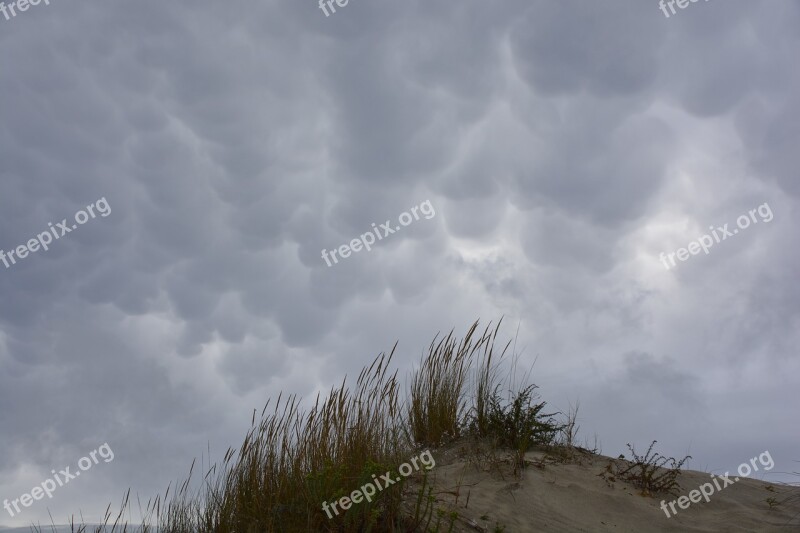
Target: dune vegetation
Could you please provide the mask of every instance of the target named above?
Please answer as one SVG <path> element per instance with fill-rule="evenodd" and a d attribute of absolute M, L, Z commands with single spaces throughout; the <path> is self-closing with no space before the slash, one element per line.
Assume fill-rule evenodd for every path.
<path fill-rule="evenodd" d="M 280 395 L 266 404 L 258 420 L 255 415 L 239 449 L 229 448 L 221 462 L 198 474 L 193 462 L 186 479 L 143 505 L 144 524 L 131 526 L 123 520 L 131 504 L 129 494 L 124 496 L 119 514 L 113 515 L 109 506 L 102 526 L 71 525 L 73 532 L 130 531 L 173 533 L 242 533 L 327 531 L 336 532 L 453 532 L 459 513 L 443 505 L 434 484 L 437 469 L 417 471 L 407 477 L 396 475 L 401 464 L 424 449 L 437 451 L 455 445 L 470 454 L 474 463 L 505 464 L 519 479 L 531 464 L 525 455 L 532 450 L 544 451 L 548 457 L 564 462 L 598 452 L 575 445 L 577 406 L 567 413 L 549 412 L 530 379 L 530 370 L 518 377 L 518 354 L 507 355 L 512 341 L 496 346 L 500 323 L 479 330 L 477 320 L 460 339 L 453 333 L 435 337 L 411 375 L 406 389 L 391 366 L 397 344 L 364 368 L 352 386 L 347 379 L 307 406 L 295 395 Z M 321 504 L 344 497 L 387 471 L 399 481 L 378 492 L 370 502 L 353 503 L 347 511 L 328 517 Z M 670 490 L 678 472 L 675 468 L 665 479 Z M 641 469 L 651 482 L 657 467 Z M 505 531 L 499 523 L 494 530 Z"/>

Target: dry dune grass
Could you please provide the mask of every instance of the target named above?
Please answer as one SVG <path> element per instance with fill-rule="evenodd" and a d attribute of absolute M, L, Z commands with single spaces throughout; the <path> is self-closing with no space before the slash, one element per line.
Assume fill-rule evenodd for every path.
<path fill-rule="evenodd" d="M 694 473 L 682 474 L 690 479 L 679 485 L 680 462 L 649 452 L 614 470 L 596 450 L 577 446 L 577 405 L 566 414 L 548 412 L 527 372 L 517 384 L 516 355 L 504 380 L 500 375 L 510 343 L 494 351 L 500 323 L 479 333 L 477 320 L 459 341 L 452 331 L 441 339 L 437 334 L 411 378 L 409 390 L 404 392 L 390 366 L 394 352 L 382 354 L 361 371 L 352 389 L 345 380 L 306 410 L 298 397 L 280 395 L 274 403 L 268 402 L 238 449 L 228 449 L 221 463 L 213 466 L 196 479 L 193 462 L 186 480 L 143 505 L 144 523 L 135 527 L 121 521 L 130 506 L 129 494 L 124 497 L 120 512 L 113 521 L 109 506 L 103 526 L 70 525 L 73 532 L 131 531 L 173 533 L 355 532 L 558 531 L 732 531 L 749 520 L 792 521 L 791 510 L 798 508 L 798 495 L 784 486 L 758 503 L 752 480 L 721 495 L 706 512 L 699 506 L 669 520 L 662 515 L 655 500 L 640 493 L 655 495 L 693 485 Z M 371 502 L 354 503 L 346 512 L 329 519 L 321 505 L 339 498 L 388 471 L 400 481 L 380 491 Z M 397 476 L 398 467 L 425 447 L 433 447 L 437 465 L 432 472 L 419 471 L 407 477 Z M 731 523 L 720 512 L 744 503 L 751 507 L 748 517 L 738 518 L 730 529 L 701 529 L 715 521 L 718 526 Z"/>

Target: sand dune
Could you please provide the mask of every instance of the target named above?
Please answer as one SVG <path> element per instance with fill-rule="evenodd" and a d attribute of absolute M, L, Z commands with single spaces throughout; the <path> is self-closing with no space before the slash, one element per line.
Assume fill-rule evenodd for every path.
<path fill-rule="evenodd" d="M 779 532 L 800 531 L 800 487 L 776 485 L 752 479 L 743 479 L 712 495 L 709 502 L 693 503 L 685 510 L 678 508 L 678 514 L 668 518 L 660 507 L 662 500 L 671 501 L 711 480 L 709 473 L 685 470 L 678 479 L 681 487 L 680 494 L 652 497 L 642 496 L 634 486 L 622 481 L 608 482 L 599 475 L 611 459 L 600 455 L 581 454 L 575 462 L 562 463 L 547 459 L 543 452 L 529 452 L 526 457 L 531 463 L 520 478 L 514 477 L 510 462 L 477 461 L 467 456 L 458 445 L 438 452 L 433 484 L 439 504 L 459 513 L 459 521 L 455 531 L 556 532 L 729 532 L 738 531 Z M 793 495 L 794 499 L 771 510 L 766 500 L 771 497 L 781 501 Z"/>

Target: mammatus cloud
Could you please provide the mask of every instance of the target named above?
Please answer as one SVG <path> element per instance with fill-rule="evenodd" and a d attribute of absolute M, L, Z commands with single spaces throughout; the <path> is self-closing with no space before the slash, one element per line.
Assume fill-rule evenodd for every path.
<path fill-rule="evenodd" d="M 316 2 L 241 4 L 69 4 L 50 0 L 0 23 L 0 41 L 15 52 L 0 55 L 0 249 L 8 252 L 103 197 L 112 209 L 0 273 L 0 498 L 17 497 L 104 441 L 113 446 L 115 460 L 1 523 L 16 526 L 82 512 L 94 521 L 129 488 L 146 500 L 185 473 L 193 457 L 238 445 L 255 410 L 280 390 L 314 397 L 399 341 L 394 362 L 404 374 L 438 331 L 462 330 L 476 318 L 504 321 L 506 338 L 518 334 L 517 345 L 544 397 L 560 409 L 580 397 L 587 437 L 596 433 L 610 456 L 624 451 L 624 442 L 658 440 L 675 457 L 690 448 L 694 464 L 734 468 L 745 458 L 769 448 L 779 471 L 790 470 L 798 437 L 792 400 L 798 373 L 797 204 L 798 70 L 800 8 L 790 0 L 698 2 L 666 19 L 656 2 L 550 2 L 369 4 L 352 0 L 327 18 Z M 708 231 L 767 202 L 775 217 L 666 271 L 658 254 L 678 250 Z M 428 199 L 436 212 L 331 267 L 319 256 Z"/>

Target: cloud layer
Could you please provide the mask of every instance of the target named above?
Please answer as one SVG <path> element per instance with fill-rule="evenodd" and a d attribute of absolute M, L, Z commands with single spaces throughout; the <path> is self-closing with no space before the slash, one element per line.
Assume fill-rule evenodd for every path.
<path fill-rule="evenodd" d="M 107 441 L 117 456 L 58 495 L 0 523 L 20 526 L 82 512 L 94 521 L 130 487 L 145 500 L 187 472 L 191 460 L 211 447 L 212 459 L 239 443 L 255 410 L 280 390 L 311 396 L 350 375 L 399 339 L 396 365 L 406 374 L 437 331 L 505 317 L 505 338 L 514 337 L 545 399 L 561 410 L 580 399 L 582 432 L 612 456 L 656 438 L 667 455 L 693 454 L 692 468 L 727 469 L 769 448 L 778 470 L 796 470 L 800 319 L 798 228 L 800 115 L 800 8 L 793 0 L 698 2 L 666 19 L 655 2 L 524 1 L 371 3 L 354 0 L 327 18 L 314 2 L 237 2 L 68 4 L 53 0 L 0 22 L 0 95 L 0 249 L 11 250 L 102 196 L 112 210 L 0 273 L 0 498 L 14 498 Z M 657 259 L 767 201 L 775 217 L 667 271 Z M 319 256 L 428 199 L 438 213 L 331 267 Z"/>

